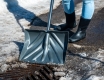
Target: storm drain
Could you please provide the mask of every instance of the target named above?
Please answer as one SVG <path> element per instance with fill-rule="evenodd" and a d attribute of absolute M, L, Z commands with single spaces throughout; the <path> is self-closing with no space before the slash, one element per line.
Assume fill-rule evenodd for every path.
<path fill-rule="evenodd" d="M 49 65 L 43 65 L 31 64 L 33 65 L 28 65 L 28 67 L 27 68 L 23 68 L 17 67 L 19 68 L 14 68 L 11 70 L 9 70 L 4 73 L 0 74 L 0 79 L 3 80 L 59 80 L 59 78 L 55 76 L 54 77 L 54 72 L 53 67 L 55 66 Z"/>

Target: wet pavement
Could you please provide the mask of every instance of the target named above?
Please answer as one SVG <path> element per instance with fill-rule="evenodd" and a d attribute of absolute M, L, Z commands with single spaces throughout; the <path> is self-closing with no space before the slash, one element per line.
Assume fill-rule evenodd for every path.
<path fill-rule="evenodd" d="M 66 68 L 65 72 L 66 76 L 65 74 L 66 77 L 70 77 L 70 80 L 85 80 L 92 75 L 100 76 L 104 76 L 104 7 L 102 7 L 104 3 L 104 1 L 102 0 L 95 0 L 96 7 L 94 15 L 90 24 L 87 30 L 87 34 L 86 38 L 78 42 L 73 43 L 69 43 L 68 46 L 67 54 L 66 56 L 66 60 L 65 64 L 61 66 L 62 69 L 62 67 Z M 62 5 L 59 5 L 53 12 L 51 24 L 52 29 L 54 27 L 56 27 L 60 24 L 65 22 L 65 16 L 63 11 Z M 45 14 L 35 17 L 32 24 L 30 29 L 42 30 L 46 29 L 48 20 L 48 14 L 49 13 Z M 76 8 L 77 9 L 79 9 L 76 12 L 76 21 L 79 22 L 80 15 L 79 11 L 80 13 L 79 7 L 80 9 L 80 4 L 78 4 Z M 77 26 L 74 30 L 71 31 L 75 32 L 77 30 Z M 78 2 L 75 3 L 81 2 L 77 0 Z M 94 79 L 89 79 L 92 80 Z M 96 4 L 97 3 L 99 4 Z"/>
<path fill-rule="evenodd" d="M 68 49 L 75 52 L 76 50 L 75 51 L 75 46 L 73 46 L 73 44 L 80 45 L 80 46 L 84 46 L 83 50 L 89 51 L 94 50 L 98 50 L 99 48 L 104 49 L 104 44 L 103 46 L 104 42 L 104 9 L 102 6 L 101 8 L 95 9 L 94 15 L 91 22 L 90 23 L 89 28 L 88 26 L 86 38 L 80 41 L 73 43 L 69 43 Z M 58 24 L 59 24 L 63 22 L 63 19 L 65 22 L 65 17 L 62 6 L 61 4 L 57 9 L 54 10 L 52 16 L 51 27 L 57 26 L 55 25 Z M 34 22 L 30 29 L 46 29 L 47 24 L 48 20 L 48 14 L 44 14 L 40 16 L 35 19 L 34 18 Z M 79 20 L 80 16 L 78 15 L 76 15 L 76 21 L 79 22 Z M 73 30 L 72 31 L 74 32 L 78 29 L 76 28 Z"/>
<path fill-rule="evenodd" d="M 66 68 L 66 72 L 65 70 L 66 75 L 63 77 L 67 78 L 68 76 L 68 79 L 67 80 L 71 79 L 69 80 L 94 80 L 92 79 L 94 78 L 90 79 L 90 76 L 94 75 L 97 76 L 104 76 L 104 7 L 102 7 L 102 4 L 96 4 L 99 3 L 103 3 L 103 0 L 96 0 L 95 3 L 95 7 L 98 7 L 95 10 L 94 15 L 91 22 L 90 21 L 90 25 L 88 26 L 86 38 L 80 41 L 74 43 L 70 43 L 68 44 L 68 48 L 66 57 L 66 61 L 64 65 L 60 67 L 62 68 L 62 67 Z M 65 17 L 62 6 L 61 4 L 58 8 L 53 11 L 52 19 L 51 23 L 51 27 L 58 27 L 56 26 L 65 22 Z M 43 14 L 34 19 L 33 25 L 32 25 L 30 29 L 42 30 L 46 29 L 48 18 L 48 14 Z M 77 13 L 76 17 L 76 21 L 78 24 L 80 17 L 78 11 L 76 11 Z M 77 26 L 76 28 L 71 31 L 75 32 L 77 30 Z M 78 5 L 77 8 L 78 10 L 80 7 L 80 5 Z M 98 80 L 97 78 L 96 80 Z M 80 13 L 80 10 L 79 11 Z"/>

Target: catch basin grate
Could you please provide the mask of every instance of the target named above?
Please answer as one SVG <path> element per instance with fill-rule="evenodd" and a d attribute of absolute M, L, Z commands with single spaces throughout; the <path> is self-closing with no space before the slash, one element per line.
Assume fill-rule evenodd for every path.
<path fill-rule="evenodd" d="M 45 65 L 31 64 L 30 66 L 29 64 L 27 68 L 21 68 L 21 67 L 10 69 L 12 70 L 7 70 L 5 73 L 1 73 L 0 75 L 0 79 L 3 80 L 59 80 L 59 78 L 55 76 L 54 77 L 54 72 L 53 67 L 56 67 L 52 65 Z"/>

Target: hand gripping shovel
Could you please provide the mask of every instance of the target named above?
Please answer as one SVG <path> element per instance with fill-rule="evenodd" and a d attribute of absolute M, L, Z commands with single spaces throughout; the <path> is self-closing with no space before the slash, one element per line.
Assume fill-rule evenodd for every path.
<path fill-rule="evenodd" d="M 51 0 L 50 7 L 49 19 L 48 20 L 47 31 L 37 30 L 25 30 L 25 40 L 23 48 L 19 58 L 20 61 L 32 63 L 47 64 L 63 64 L 65 62 L 65 58 L 68 42 L 68 32 L 64 31 L 50 31 L 50 25 L 52 13 L 53 6 L 54 0 Z"/>

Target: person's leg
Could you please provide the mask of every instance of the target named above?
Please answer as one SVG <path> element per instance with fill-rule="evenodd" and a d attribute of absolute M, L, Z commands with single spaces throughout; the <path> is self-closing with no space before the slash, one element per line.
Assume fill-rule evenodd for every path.
<path fill-rule="evenodd" d="M 94 0 L 83 0 L 83 4 L 82 13 L 82 17 L 85 19 L 91 19 L 93 15 L 94 11 Z"/>
<path fill-rule="evenodd" d="M 68 14 L 72 14 L 73 13 L 75 9 L 74 8 L 74 1 L 72 0 L 62 0 L 63 8 L 64 8 L 64 12 Z"/>
<path fill-rule="evenodd" d="M 73 35 L 69 38 L 69 42 L 75 42 L 85 38 L 86 36 L 86 30 L 91 20 L 94 13 L 94 0 L 83 0 L 82 13 L 78 27 L 78 29 L 74 35 Z"/>
<path fill-rule="evenodd" d="M 62 2 L 63 6 L 66 19 L 66 24 L 59 25 L 59 27 L 57 27 L 57 30 L 59 30 L 63 31 L 69 28 L 70 28 L 70 29 L 75 27 L 76 23 L 75 25 L 75 14 L 74 5 L 74 1 L 72 0 L 62 0 Z"/>

